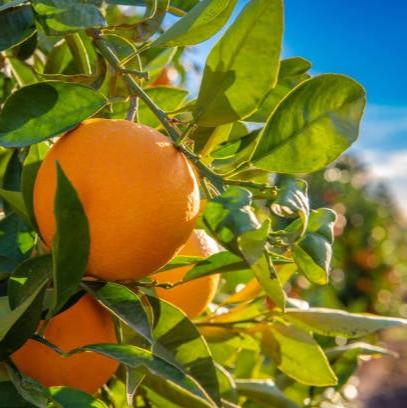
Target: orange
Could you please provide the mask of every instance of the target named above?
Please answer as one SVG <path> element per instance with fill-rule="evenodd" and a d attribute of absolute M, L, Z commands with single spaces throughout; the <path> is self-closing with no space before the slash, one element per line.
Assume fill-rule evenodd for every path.
<path fill-rule="evenodd" d="M 157 296 L 173 304 L 185 312 L 189 318 L 193 318 L 201 314 L 212 300 L 215 294 L 219 280 L 219 275 L 210 275 L 180 285 L 170 289 L 156 288 Z M 215 241 L 211 238 L 202 230 L 195 230 L 192 234 L 187 242 L 178 255 L 191 256 L 198 256 L 207 257 L 219 251 L 218 247 Z M 161 283 L 169 282 L 174 283 L 181 280 L 191 267 L 186 266 L 158 273 L 153 276 L 154 279 Z"/>
<path fill-rule="evenodd" d="M 83 205 L 90 227 L 90 251 L 87 274 L 109 281 L 122 280 L 137 280 L 159 269 L 175 255 L 191 234 L 199 211 L 199 188 L 191 166 L 182 153 L 175 148 L 168 138 L 152 128 L 123 120 L 92 119 L 84 122 L 77 128 L 60 138 L 48 153 L 39 170 L 34 187 L 34 210 L 37 222 L 47 245 L 51 246 L 53 236 L 55 232 L 54 207 L 54 198 L 56 187 L 56 160 L 60 163 L 66 175 L 75 188 Z"/>
<path fill-rule="evenodd" d="M 157 78 L 151 83 L 151 86 L 166 86 L 171 85 L 171 80 L 172 72 L 169 68 L 165 67 L 161 72 Z"/>
<path fill-rule="evenodd" d="M 119 363 L 107 357 L 91 352 L 85 352 L 64 358 L 48 347 L 34 340 L 28 340 L 23 346 L 12 355 L 12 359 L 18 368 L 25 374 L 35 379 L 47 387 L 57 385 L 61 385 L 75 387 L 89 393 L 95 393 L 101 386 L 107 382 L 117 369 Z M 45 338 L 63 350 L 68 351 L 84 345 L 99 343 L 117 343 L 114 326 L 109 312 L 101 307 L 95 300 L 86 294 L 74 305 L 51 319 L 44 333 Z"/>

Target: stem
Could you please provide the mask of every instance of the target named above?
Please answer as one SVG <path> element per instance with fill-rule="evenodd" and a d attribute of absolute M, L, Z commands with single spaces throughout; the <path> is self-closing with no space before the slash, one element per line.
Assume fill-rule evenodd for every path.
<path fill-rule="evenodd" d="M 163 125 L 168 134 L 173 141 L 177 142 L 180 136 L 178 132 L 171 124 L 164 111 L 157 106 L 149 97 L 143 89 L 139 85 L 130 73 L 124 73 L 123 77 L 127 83 L 132 94 L 139 97 L 144 102 L 160 121 Z M 101 37 L 99 31 L 92 31 L 91 33 L 93 37 L 95 45 L 113 68 L 118 72 L 123 72 L 120 62 L 118 58 L 108 45 L 106 41 Z"/>
<path fill-rule="evenodd" d="M 130 105 L 127 114 L 126 119 L 129 121 L 134 122 L 134 121 L 136 118 L 137 114 L 138 102 L 138 98 L 135 96 L 131 96 L 130 99 Z"/>

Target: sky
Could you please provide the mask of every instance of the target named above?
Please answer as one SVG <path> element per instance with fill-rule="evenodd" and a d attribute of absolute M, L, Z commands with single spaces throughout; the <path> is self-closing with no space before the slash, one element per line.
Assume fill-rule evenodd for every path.
<path fill-rule="evenodd" d="M 283 51 L 283 57 L 301 56 L 311 61 L 313 65 L 311 73 L 315 74 L 331 72 L 346 74 L 358 80 L 366 89 L 368 102 L 361 128 L 360 137 L 350 151 L 356 153 L 371 167 L 373 176 L 388 183 L 403 209 L 407 215 L 407 16 L 407 0 L 309 0 L 285 0 L 285 23 Z M 199 51 L 195 56 L 202 63 L 216 39 L 212 39 L 198 47 Z M 234 16 L 241 10 L 248 0 L 239 0 Z"/>

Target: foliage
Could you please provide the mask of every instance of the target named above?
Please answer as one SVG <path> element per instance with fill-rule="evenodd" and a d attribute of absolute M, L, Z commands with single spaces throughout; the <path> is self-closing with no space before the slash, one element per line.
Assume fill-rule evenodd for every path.
<path fill-rule="evenodd" d="M 237 1 L 123 0 L 94 1 L 18 0 L 0 2 L 0 106 L 0 165 L 3 214 L 0 224 L 0 357 L 0 401 L 14 401 L 21 406 L 91 406 L 278 407 L 295 407 L 322 402 L 326 386 L 339 391 L 352 373 L 358 356 L 383 352 L 362 342 L 371 332 L 407 323 L 399 318 L 382 318 L 317 307 L 333 305 L 303 302 L 293 296 L 293 282 L 298 279 L 317 286 L 330 281 L 333 238 L 338 224 L 336 212 L 310 204 L 307 183 L 297 174 L 318 171 L 333 161 L 356 140 L 365 102 L 364 89 L 352 79 L 335 73 L 309 77 L 309 62 L 301 58 L 281 59 L 283 20 L 283 0 L 251 0 L 229 26 L 207 57 L 197 98 L 193 99 L 185 89 L 188 46 L 207 40 L 223 28 L 234 10 Z M 198 224 L 223 247 L 223 251 L 206 259 L 177 256 L 164 269 L 190 264 L 191 268 L 183 281 L 221 272 L 222 282 L 213 306 L 193 322 L 182 311 L 154 296 L 154 279 L 137 282 L 87 282 L 82 279 L 89 250 L 89 234 L 86 216 L 74 187 L 59 166 L 55 213 L 57 228 L 52 256 L 41 254 L 40 238 L 32 211 L 32 190 L 38 166 L 55 138 L 91 116 L 139 121 L 163 131 L 196 167 L 206 205 Z M 8 357 L 30 337 L 42 342 L 68 357 L 88 350 L 116 359 L 123 365 L 114 378 L 94 397 L 64 386 L 47 389 L 18 371 Z M 72 303 L 85 289 L 116 317 L 121 344 L 95 344 L 64 352 L 46 341 L 35 328 L 42 317 L 48 319 Z M 177 71 L 180 82 L 154 88 L 154 82 L 165 68 Z M 336 336 L 361 339 L 340 348 L 334 343 Z M 365 228 L 370 233 L 376 232 L 375 220 Z M 174 22 L 169 30 L 163 30 L 163 21 Z M 343 368 L 344 357 L 353 363 Z"/>

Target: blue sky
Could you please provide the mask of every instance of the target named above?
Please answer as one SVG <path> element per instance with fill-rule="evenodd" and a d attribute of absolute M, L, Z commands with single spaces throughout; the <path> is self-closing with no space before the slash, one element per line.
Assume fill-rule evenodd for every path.
<path fill-rule="evenodd" d="M 402 207 L 407 215 L 407 0 L 313 0 L 309 1 L 295 0 L 285 0 L 285 25 L 283 57 L 300 56 L 312 61 L 312 74 L 331 72 L 347 74 L 359 81 L 367 91 L 368 104 L 362 124 L 360 138 L 350 150 L 356 153 L 371 167 L 373 176 L 388 182 Z M 198 46 L 198 51 L 194 59 L 202 65 L 216 37 Z M 235 16 L 249 0 L 240 0 L 234 14 Z"/>

